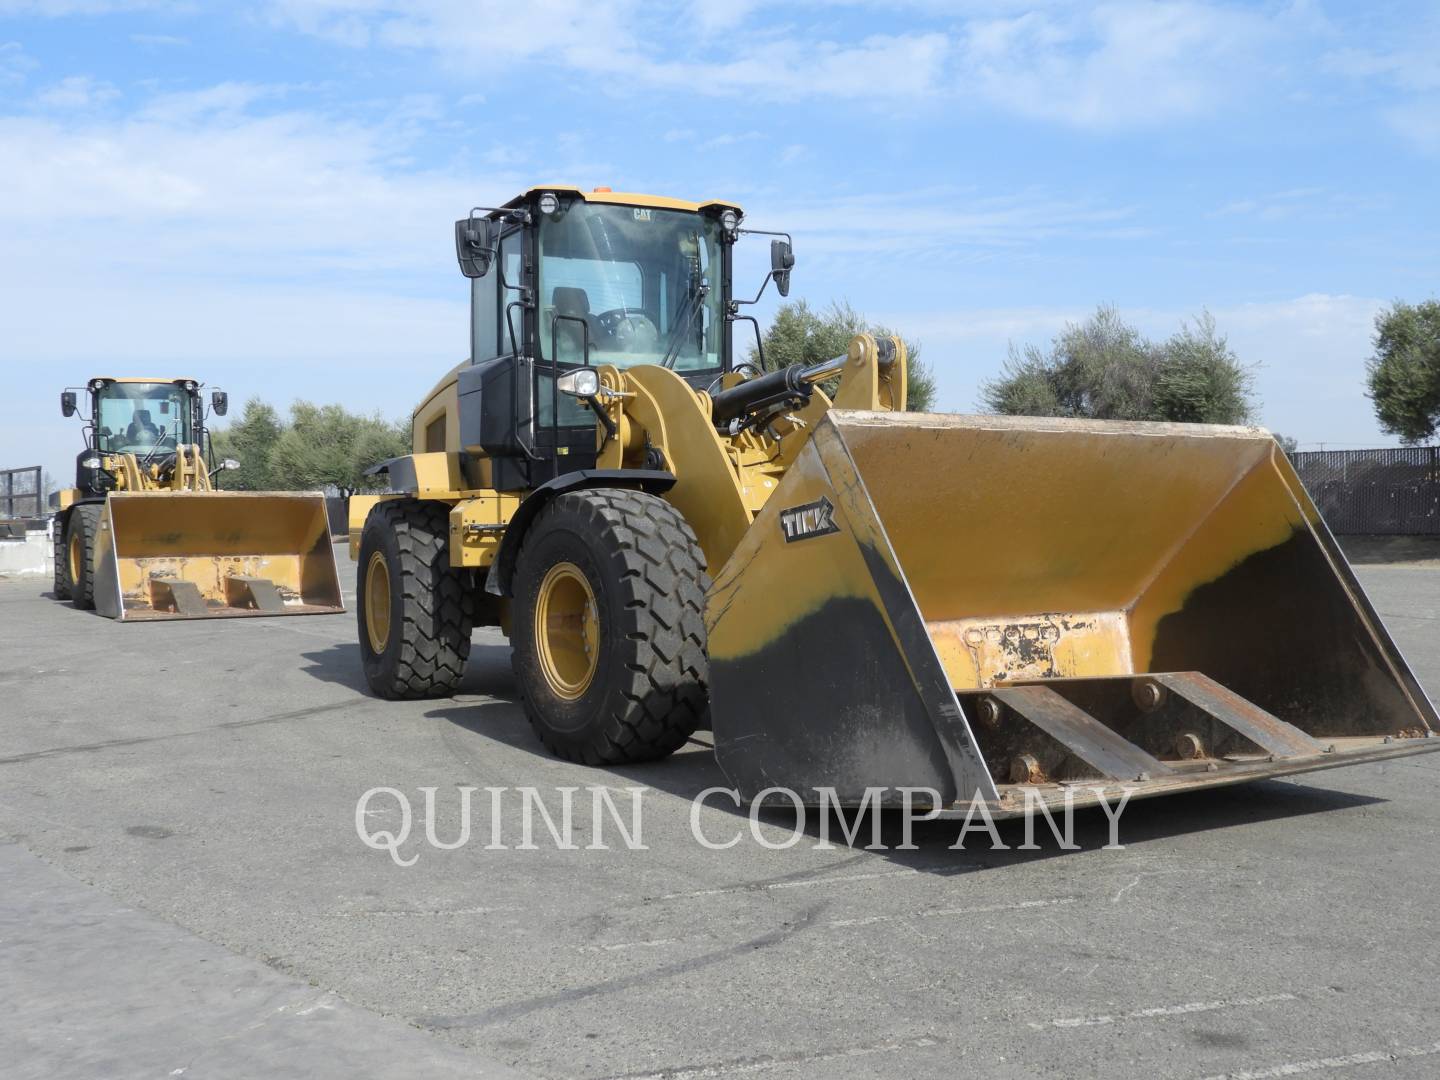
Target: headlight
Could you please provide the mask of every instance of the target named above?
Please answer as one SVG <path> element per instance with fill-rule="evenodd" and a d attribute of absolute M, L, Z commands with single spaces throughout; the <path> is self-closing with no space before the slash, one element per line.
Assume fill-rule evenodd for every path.
<path fill-rule="evenodd" d="M 592 397 L 598 394 L 600 388 L 598 371 L 592 368 L 581 368 L 569 372 L 557 378 L 557 388 L 562 392 L 580 398 Z"/>
<path fill-rule="evenodd" d="M 540 195 L 538 202 L 538 208 L 541 214 L 546 215 L 552 215 L 559 211 L 559 200 L 557 195 L 551 192 L 547 192 Z"/>
<path fill-rule="evenodd" d="M 726 233 L 733 236 L 738 229 L 739 221 L 739 215 L 734 209 L 725 209 L 720 213 L 719 218 L 722 228 Z"/>
<path fill-rule="evenodd" d="M 92 456 L 81 459 L 79 464 L 84 468 L 89 469 L 96 469 L 100 467 L 101 461 L 99 457 Z"/>

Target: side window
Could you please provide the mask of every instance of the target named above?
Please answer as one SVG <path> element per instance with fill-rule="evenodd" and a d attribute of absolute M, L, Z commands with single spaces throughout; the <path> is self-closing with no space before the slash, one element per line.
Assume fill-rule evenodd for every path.
<path fill-rule="evenodd" d="M 511 337 L 511 331 L 518 336 L 523 335 L 523 311 L 518 305 L 510 310 L 507 318 L 506 309 L 521 297 L 516 287 L 520 286 L 522 265 L 521 258 L 523 230 L 517 228 L 504 236 L 500 244 L 498 261 L 503 271 L 505 287 L 499 288 L 499 328 L 501 343 L 501 355 L 519 354 L 522 346 Z"/>
<path fill-rule="evenodd" d="M 472 328 L 471 355 L 472 362 L 478 363 L 497 357 L 499 346 L 498 319 L 499 290 L 498 275 L 494 262 L 483 277 L 472 279 Z"/>

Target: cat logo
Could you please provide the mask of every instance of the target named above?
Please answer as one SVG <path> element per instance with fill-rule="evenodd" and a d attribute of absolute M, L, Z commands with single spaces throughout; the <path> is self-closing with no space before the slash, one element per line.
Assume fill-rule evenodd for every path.
<path fill-rule="evenodd" d="M 652 210 L 648 208 L 643 208 L 637 207 L 633 209 L 633 216 L 636 221 L 641 221 L 648 222 L 652 220 Z"/>
<path fill-rule="evenodd" d="M 817 501 L 782 510 L 780 514 L 780 523 L 787 543 L 835 533 L 840 531 L 833 519 L 834 505 L 823 496 Z"/>

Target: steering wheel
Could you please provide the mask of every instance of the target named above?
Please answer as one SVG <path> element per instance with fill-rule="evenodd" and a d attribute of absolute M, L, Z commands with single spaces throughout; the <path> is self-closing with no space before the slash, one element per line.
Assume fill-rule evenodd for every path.
<path fill-rule="evenodd" d="M 659 343 L 659 330 L 655 323 L 641 311 L 621 307 L 601 312 L 595 318 L 601 329 L 618 349 L 647 352 L 656 350 Z"/>

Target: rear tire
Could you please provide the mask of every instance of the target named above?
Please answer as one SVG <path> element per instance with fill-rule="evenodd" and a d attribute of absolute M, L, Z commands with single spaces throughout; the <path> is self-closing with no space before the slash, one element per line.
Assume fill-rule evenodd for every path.
<path fill-rule="evenodd" d="M 56 600 L 66 600 L 71 598 L 71 585 L 69 573 L 67 535 L 68 529 L 68 516 L 64 519 L 57 518 L 52 525 L 53 587 L 53 594 Z"/>
<path fill-rule="evenodd" d="M 588 764 L 623 764 L 661 759 L 679 748 L 705 719 L 708 699 L 703 608 L 709 581 L 696 535 L 679 512 L 658 497 L 626 489 L 592 489 L 558 495 L 527 531 L 517 561 L 513 591 L 513 662 L 523 706 L 540 740 L 559 757 Z"/>
<path fill-rule="evenodd" d="M 448 508 L 445 504 L 405 499 L 380 502 L 369 513 L 362 532 L 358 566 L 356 601 L 360 649 L 367 683 L 377 696 L 392 700 L 444 697 L 453 694 L 463 678 L 474 620 L 474 599 L 461 571 L 450 568 L 448 542 Z"/>
<path fill-rule="evenodd" d="M 89 610 L 94 609 L 94 549 L 103 507 L 98 504 L 80 504 L 71 510 L 65 533 L 65 571 L 68 581 L 67 593 L 76 609 Z"/>

